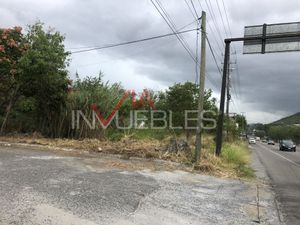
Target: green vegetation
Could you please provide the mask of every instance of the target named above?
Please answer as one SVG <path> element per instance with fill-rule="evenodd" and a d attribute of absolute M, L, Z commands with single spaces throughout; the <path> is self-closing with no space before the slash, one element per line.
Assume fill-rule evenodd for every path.
<path fill-rule="evenodd" d="M 232 163 L 237 165 L 241 165 L 246 164 L 249 158 L 248 148 L 247 147 L 244 143 L 238 142 L 235 142 L 231 143 L 225 143 L 223 147 L 221 157 L 229 163 Z"/>
<path fill-rule="evenodd" d="M 262 138 L 269 138 L 277 141 L 283 139 L 291 139 L 296 142 L 300 144 L 300 113 L 296 113 L 296 114 L 286 117 L 272 123 L 268 124 L 251 124 L 248 128 L 248 132 Z"/>
<path fill-rule="evenodd" d="M 209 135 L 206 135 L 204 141 L 204 148 L 202 152 L 202 157 L 200 163 L 194 166 L 195 170 L 200 170 L 200 171 L 219 176 L 226 177 L 236 177 L 249 179 L 255 177 L 254 170 L 249 166 L 251 158 L 251 153 L 249 150 L 247 142 L 237 139 L 233 141 L 228 141 L 224 143 L 221 155 L 220 157 L 216 157 L 214 153 L 215 149 L 215 144 L 213 140 L 213 136 Z"/>
<path fill-rule="evenodd" d="M 169 117 L 172 117 L 172 127 L 185 127 L 185 110 L 197 110 L 198 106 L 199 92 L 199 86 L 191 82 L 187 82 L 182 84 L 179 83 L 172 86 L 164 93 L 160 93 L 158 105 L 160 110 L 162 109 L 168 112 L 172 110 L 172 115 L 168 114 Z M 213 112 L 217 112 L 216 99 L 212 97 L 212 91 L 206 89 L 204 99 L 204 110 L 209 110 Z M 185 129 L 186 139 L 189 140 L 194 131 L 190 129 Z M 192 127 L 196 127 L 196 121 L 189 121 L 188 126 Z M 196 113 L 191 113 L 190 117 L 198 118 Z M 210 115 L 210 118 L 215 118 L 216 120 L 216 115 Z"/>
<path fill-rule="evenodd" d="M 287 139 L 291 139 L 296 142 L 299 143 L 300 139 L 300 126 L 291 126 L 285 125 L 287 126 L 271 126 L 268 131 L 268 136 L 271 138 L 275 140 Z"/>
<path fill-rule="evenodd" d="M 50 136 L 58 136 L 62 122 L 61 115 L 65 113 L 64 108 L 66 104 L 68 85 L 68 73 L 66 69 L 68 62 L 68 54 L 65 50 L 63 45 L 64 37 L 58 32 L 51 29 L 44 31 L 43 24 L 38 23 L 28 27 L 28 33 L 25 35 L 21 33 L 21 28 L 7 29 L 0 30 L 0 45 L 2 50 L 0 54 L 0 86 L 6 88 L 5 93 L 5 97 L 1 96 L 0 100 L 1 110 L 1 133 L 3 133 L 5 128 L 16 130 L 30 131 L 35 130 L 43 130 L 43 133 Z"/>
<path fill-rule="evenodd" d="M 274 126 L 272 125 L 291 125 L 300 124 L 300 112 L 298 113 L 297 113 L 293 115 L 283 118 L 268 125 Z"/>
<path fill-rule="evenodd" d="M 172 135 L 172 132 L 168 130 L 150 130 L 152 129 L 146 130 L 142 130 L 143 129 L 139 130 L 135 130 L 132 134 L 132 138 L 138 140 L 148 139 L 163 140 Z"/>
<path fill-rule="evenodd" d="M 256 130 L 255 132 L 255 136 L 262 138 L 266 136 L 266 131 L 264 130 Z"/>
<path fill-rule="evenodd" d="M 126 150 L 126 154 L 142 156 L 149 158 L 162 158 L 191 164 L 195 140 L 195 129 L 186 129 L 185 110 L 198 110 L 199 86 L 191 82 L 179 83 L 172 85 L 165 91 L 158 93 L 149 90 L 146 95 L 130 94 L 118 83 L 111 84 L 103 81 L 102 71 L 96 76 L 86 76 L 82 80 L 77 73 L 75 80 L 70 80 L 67 68 L 69 64 L 69 55 L 64 46 L 64 36 L 53 29 L 45 29 L 43 24 L 39 22 L 29 27 L 25 35 L 20 27 L 9 29 L 0 29 L 0 115 L 1 133 L 33 134 L 39 137 L 31 142 L 36 143 L 48 143 L 52 145 L 86 148 L 97 151 L 110 152 L 121 154 Z M 247 123 L 245 117 L 239 115 L 226 121 L 227 138 L 221 158 L 214 156 L 214 139 L 211 131 L 205 131 L 203 160 L 200 167 L 206 171 L 217 171 L 221 167 L 233 172 L 236 176 L 250 176 L 251 172 L 247 166 L 249 153 L 245 145 L 240 142 L 235 142 L 239 137 L 240 133 L 244 131 Z M 151 110 L 163 110 L 166 114 L 167 128 L 162 130 L 152 129 L 118 129 L 114 121 L 104 130 L 96 120 L 95 129 L 91 129 L 82 119 L 75 130 L 72 123 L 73 110 L 81 110 L 82 114 L 91 122 L 94 112 L 92 106 L 96 106 L 102 117 L 107 118 L 124 95 L 127 96 L 118 112 L 120 127 L 128 127 L 130 116 L 130 111 L 135 109 L 146 110 L 141 113 L 141 117 L 150 118 Z M 212 97 L 212 91 L 206 89 L 204 99 L 204 109 L 213 113 L 205 116 L 215 120 L 217 114 L 216 99 Z M 188 120 L 188 127 L 196 127 L 196 120 Z M 165 125 L 163 121 L 155 120 L 155 126 Z M 197 118 L 197 112 L 189 114 L 189 118 Z M 149 126 L 149 120 L 145 120 L 141 128 Z M 209 121 L 204 121 L 204 126 L 210 126 Z M 106 143 L 106 147 L 100 148 L 101 142 Z M 124 147 L 125 141 L 127 146 L 131 142 L 129 149 Z M 182 127 L 182 129 L 174 129 L 169 127 Z M 166 148 L 171 150 L 166 154 Z"/>
<path fill-rule="evenodd" d="M 300 113 L 296 113 L 296 114 L 283 118 L 270 124 L 266 125 L 266 130 L 265 128 L 268 137 L 273 139 L 276 140 L 287 139 L 291 139 L 297 143 L 300 143 Z"/>
<path fill-rule="evenodd" d="M 24 35 L 19 28 L 0 30 L 0 86 L 3 87 L 0 99 L 0 115 L 1 133 L 7 132 L 30 133 L 37 132 L 46 137 L 57 138 L 73 138 L 77 139 L 90 138 L 119 140 L 124 136 L 132 136 L 138 139 L 147 138 L 163 139 L 168 134 L 175 132 L 171 130 L 161 131 L 155 130 L 151 131 L 133 130 L 117 130 L 115 122 L 111 123 L 107 129 L 103 129 L 97 121 L 93 130 L 82 120 L 76 130 L 72 125 L 72 110 L 81 110 L 82 114 L 91 122 L 94 114 L 91 106 L 95 105 L 103 118 L 107 118 L 127 91 L 118 83 L 110 84 L 102 80 L 102 71 L 97 77 L 90 76 L 80 79 L 78 73 L 75 80 L 70 80 L 66 68 L 69 63 L 69 53 L 64 50 L 64 37 L 58 32 L 53 29 L 44 30 L 43 23 L 37 23 L 28 27 L 28 32 Z M 126 126 L 129 122 L 131 109 L 152 110 L 151 106 L 159 110 L 167 111 L 167 118 L 171 117 L 173 126 L 185 126 L 184 110 L 196 110 L 199 90 L 198 86 L 190 82 L 172 85 L 166 92 L 156 93 L 149 91 L 147 96 L 128 95 L 119 110 L 119 126 Z M 211 89 L 207 90 L 205 96 L 205 110 L 217 111 Z M 185 130 L 187 137 L 194 132 L 190 130 Z M 150 111 L 140 115 L 149 118 Z M 149 96 L 154 101 L 153 106 L 149 104 Z M 156 121 L 156 125 L 160 125 L 161 121 Z M 132 102 L 134 98 L 136 102 L 134 106 Z M 150 126 L 147 120 L 145 126 Z M 167 125 L 171 126 L 169 119 Z M 195 123 L 190 125 L 195 127 Z"/>
<path fill-rule="evenodd" d="M 249 178 L 254 177 L 254 171 L 249 166 L 250 157 L 250 153 L 246 142 L 238 141 L 237 141 L 229 143 L 225 143 L 222 150 L 221 157 L 227 164 L 226 166 L 234 168 L 238 174 L 240 176 Z"/>
<path fill-rule="evenodd" d="M 221 158 L 225 160 L 226 163 L 229 163 L 226 165 L 230 167 L 232 166 L 236 171 L 238 175 L 239 176 L 243 177 L 250 178 L 254 177 L 254 170 L 249 167 L 250 157 L 250 152 L 248 148 L 248 144 L 246 142 L 240 141 L 236 141 L 234 142 L 228 143 L 228 142 L 224 144 L 224 146 L 222 150 Z"/>

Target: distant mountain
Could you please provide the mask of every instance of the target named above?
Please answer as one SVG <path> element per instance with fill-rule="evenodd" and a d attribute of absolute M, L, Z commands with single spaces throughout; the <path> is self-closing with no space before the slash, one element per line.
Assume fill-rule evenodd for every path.
<path fill-rule="evenodd" d="M 272 125 L 289 125 L 300 124 L 300 112 L 298 113 L 297 113 L 293 115 L 286 117 L 272 123 L 269 124 Z"/>

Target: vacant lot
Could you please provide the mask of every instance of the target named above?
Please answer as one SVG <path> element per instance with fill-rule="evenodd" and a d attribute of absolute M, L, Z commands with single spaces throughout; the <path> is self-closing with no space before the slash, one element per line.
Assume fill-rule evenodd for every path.
<path fill-rule="evenodd" d="M 274 196 L 267 186 L 235 180 L 217 178 L 175 170 L 178 165 L 161 161 L 134 158 L 130 160 L 123 160 L 115 156 L 107 155 L 97 155 L 98 157 L 71 152 L 51 151 L 25 148 L 0 147 L 0 224 L 35 224 L 63 225 L 122 224 L 171 224 L 255 224 L 259 221 L 263 224 L 279 224 L 277 214 L 274 205 Z M 257 187 L 259 187 L 259 199 L 257 195 Z M 169 168 L 168 172 L 161 168 Z"/>

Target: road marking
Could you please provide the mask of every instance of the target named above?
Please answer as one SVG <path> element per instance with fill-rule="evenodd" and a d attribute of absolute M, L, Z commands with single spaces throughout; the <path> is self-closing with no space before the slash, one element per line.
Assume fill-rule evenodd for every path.
<path fill-rule="evenodd" d="M 285 157 L 280 154 L 273 151 L 264 146 L 260 145 L 262 146 L 259 146 L 267 150 L 272 153 L 277 155 L 284 159 L 297 166 L 300 167 L 300 165 L 297 163 Z"/>

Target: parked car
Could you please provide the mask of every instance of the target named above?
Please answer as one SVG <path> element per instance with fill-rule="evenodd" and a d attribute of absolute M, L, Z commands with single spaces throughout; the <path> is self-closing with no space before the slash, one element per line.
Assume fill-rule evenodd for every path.
<path fill-rule="evenodd" d="M 295 143 L 291 140 L 281 140 L 279 143 L 279 150 L 282 151 L 292 151 L 296 152 L 296 147 Z"/>
<path fill-rule="evenodd" d="M 262 139 L 263 144 L 264 143 L 267 143 L 267 140 L 266 139 Z"/>
<path fill-rule="evenodd" d="M 275 145 L 275 142 L 274 141 L 269 139 L 267 143 L 269 145 Z"/>
<path fill-rule="evenodd" d="M 260 141 L 261 140 L 260 137 L 256 137 L 256 139 L 255 137 L 256 141 Z"/>
<path fill-rule="evenodd" d="M 249 140 L 249 144 L 256 144 L 256 140 L 254 138 L 250 138 Z"/>

